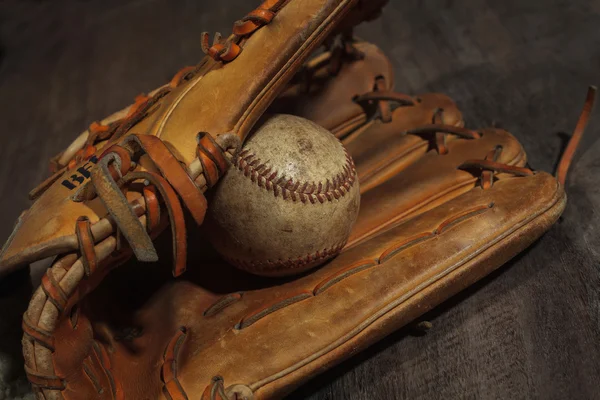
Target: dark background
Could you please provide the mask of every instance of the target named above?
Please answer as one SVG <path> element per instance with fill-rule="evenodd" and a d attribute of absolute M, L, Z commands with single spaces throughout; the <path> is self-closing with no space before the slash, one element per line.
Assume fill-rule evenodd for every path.
<path fill-rule="evenodd" d="M 292 397 L 316 399 L 474 398 L 480 399 L 600 399 L 600 116 L 597 110 L 573 165 L 567 186 L 569 204 L 560 222 L 524 254 L 488 278 L 425 316 L 434 326 L 425 336 L 411 336 L 407 330 L 397 332 L 372 348 L 304 386 Z M 28 206 L 27 192 L 47 176 L 47 160 L 65 147 L 88 124 L 132 103 L 134 96 L 163 84 L 182 66 L 196 63 L 201 58 L 200 33 L 204 31 L 230 33 L 231 23 L 253 8 L 259 1 L 94 0 L 90 1 L 1 1 L 0 14 L 0 242 L 5 242 L 19 213 Z M 511 131 L 523 143 L 534 169 L 553 170 L 582 106 L 588 84 L 600 84 L 600 0 L 510 0 L 506 1 L 464 0 L 391 0 L 381 19 L 357 29 L 358 36 L 378 44 L 396 66 L 396 90 L 413 94 L 438 90 L 455 98 L 470 127 L 499 126 Z M 0 286 L 0 399 L 24 396 L 28 387 L 23 377 L 20 350 L 20 318 L 32 290 L 17 275 Z"/>

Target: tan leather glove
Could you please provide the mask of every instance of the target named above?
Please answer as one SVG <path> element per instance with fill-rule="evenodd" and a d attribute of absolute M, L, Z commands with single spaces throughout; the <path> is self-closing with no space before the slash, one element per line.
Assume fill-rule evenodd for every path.
<path fill-rule="evenodd" d="M 214 41 L 204 34 L 201 42 L 207 55 L 197 66 L 184 68 L 167 84 L 137 99 L 134 105 L 94 124 L 51 164 L 58 171 L 31 194 L 37 201 L 19 220 L 16 228 L 0 254 L 0 271 L 5 274 L 24 264 L 46 257 L 81 250 L 108 238 L 122 237 L 141 261 L 157 260 L 157 255 L 150 236 L 140 218 L 149 218 L 148 224 L 156 234 L 159 230 L 157 214 L 146 209 L 144 196 L 131 190 L 127 199 L 120 190 L 133 184 L 129 181 L 125 182 L 119 177 L 129 174 L 128 179 L 140 179 L 139 173 L 150 179 L 167 200 L 179 197 L 198 225 L 202 223 L 207 208 L 203 192 L 216 183 L 227 167 L 227 158 L 238 150 L 254 124 L 303 64 L 307 57 L 337 29 L 344 28 L 348 21 L 360 21 L 362 16 L 371 18 L 374 10 L 385 2 L 379 0 L 366 6 L 364 0 L 266 0 L 256 9 L 234 24 L 233 33 L 225 39 L 216 34 Z M 177 257 L 175 261 L 177 273 L 181 273 L 185 265 L 185 230 L 178 201 L 167 201 L 171 216 Z M 83 239 L 89 227 L 91 240 Z"/>
<path fill-rule="evenodd" d="M 462 116 L 450 99 L 441 95 L 406 96 L 392 91 L 393 76 L 387 59 L 372 45 L 344 40 L 300 69 L 300 63 L 341 17 L 345 2 L 292 1 L 267 3 L 262 9 L 275 14 L 271 21 L 248 37 L 205 48 L 217 61 L 205 60 L 197 67 L 183 72 L 149 98 L 87 132 L 85 143 L 69 156 L 55 159 L 56 168 L 65 168 L 51 185 L 43 185 L 36 195 L 42 195 L 25 216 L 3 252 L 0 265 L 5 271 L 49 255 L 61 255 L 45 276 L 24 317 L 24 351 L 27 373 L 39 399 L 117 398 L 280 398 L 304 381 L 398 328 L 501 265 L 536 239 L 558 218 L 566 200 L 561 186 L 552 176 L 525 168 L 525 153 L 512 135 L 500 130 L 471 131 L 462 127 Z M 341 138 L 355 161 L 362 194 L 360 217 L 342 254 L 319 269 L 301 277 L 276 280 L 252 276 L 228 266 L 209 250 L 188 252 L 180 198 L 199 224 L 206 207 L 201 193 L 216 184 L 256 120 L 279 91 L 284 90 L 272 112 L 290 112 L 316 121 Z M 173 229 L 174 275 L 190 270 L 179 279 L 170 278 L 166 267 L 132 262 L 107 274 L 133 253 L 141 260 L 168 259 L 168 250 L 156 250 L 151 240 L 169 224 Z M 286 41 L 277 36 L 273 47 L 260 47 L 272 26 L 291 29 Z M 271 63 L 263 63 L 264 50 L 272 53 Z M 102 153 L 115 143 L 122 143 L 103 158 Z M 208 131 L 198 143 L 193 132 Z M 192 230 L 189 241 L 203 243 Z M 134 185 L 146 179 L 150 186 Z M 50 207 L 53 215 L 41 215 Z"/>
<path fill-rule="evenodd" d="M 168 263 L 157 266 L 132 262 L 113 271 L 92 293 L 49 318 L 58 328 L 48 333 L 52 344 L 39 334 L 47 318 L 47 309 L 55 313 L 50 284 L 39 290 L 27 313 L 26 325 L 36 329 L 25 336 L 30 379 L 38 384 L 45 396 L 58 393 L 65 398 L 154 398 L 161 395 L 165 398 L 247 399 L 280 398 L 311 377 L 365 347 L 413 319 L 506 262 L 542 234 L 556 219 L 566 203 L 562 187 L 552 176 L 525 169 L 525 155 L 519 143 L 508 133 L 500 130 L 467 131 L 454 125 L 427 124 L 439 114 L 433 109 L 421 109 L 423 102 L 395 109 L 392 123 L 375 122 L 372 127 L 347 135 L 348 146 L 362 140 L 374 147 L 357 146 L 352 153 L 356 159 L 380 158 L 395 170 L 388 178 L 358 164 L 359 180 L 368 172 L 374 185 L 363 193 L 361 211 L 349 243 L 340 256 L 315 271 L 298 278 L 272 279 L 255 277 L 233 268 L 207 251 L 190 252 L 188 272 L 176 280 L 168 276 Z M 57 378 L 49 383 L 46 370 L 37 382 L 34 360 L 42 360 L 45 352 Z M 427 116 L 420 126 L 408 127 L 404 116 L 422 111 Z M 64 282 L 59 264 L 49 271 L 47 281 Z M 461 136 L 447 133 L 443 147 L 428 133 L 455 131 Z M 78 284 L 80 293 L 87 291 L 85 279 Z M 197 234 L 189 242 L 203 243 Z M 100 278 L 105 267 L 100 265 L 96 273 Z"/>

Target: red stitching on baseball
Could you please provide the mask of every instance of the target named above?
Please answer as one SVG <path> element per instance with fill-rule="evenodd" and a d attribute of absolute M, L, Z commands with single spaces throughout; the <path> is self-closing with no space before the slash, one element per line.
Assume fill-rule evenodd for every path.
<path fill-rule="evenodd" d="M 353 161 L 345 149 L 346 161 L 342 172 L 332 178 L 327 178 L 325 184 L 322 182 L 308 182 L 296 181 L 283 175 L 279 176 L 279 171 L 274 170 L 249 150 L 245 149 L 240 152 L 238 156 L 234 158 L 233 165 L 254 183 L 260 187 L 272 192 L 276 198 L 280 196 L 285 200 L 300 201 L 305 204 L 323 203 L 341 198 L 347 194 L 356 181 L 356 171 Z"/>

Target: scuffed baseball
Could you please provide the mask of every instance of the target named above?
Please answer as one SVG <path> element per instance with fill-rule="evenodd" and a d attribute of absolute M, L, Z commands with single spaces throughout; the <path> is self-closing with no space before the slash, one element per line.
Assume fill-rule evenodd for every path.
<path fill-rule="evenodd" d="M 296 116 L 277 114 L 266 118 L 254 131 L 236 156 L 226 174 L 211 191 L 206 224 L 209 239 L 216 250 L 229 262 L 237 267 L 258 275 L 277 276 L 296 274 L 312 268 L 337 255 L 346 243 L 358 213 L 360 200 L 358 180 L 353 162 L 339 140 L 325 129 L 310 121 Z"/>

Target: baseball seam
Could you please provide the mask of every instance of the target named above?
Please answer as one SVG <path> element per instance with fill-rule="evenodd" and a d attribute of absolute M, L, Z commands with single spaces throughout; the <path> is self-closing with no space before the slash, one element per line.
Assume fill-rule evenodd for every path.
<path fill-rule="evenodd" d="M 241 151 L 233 161 L 233 165 L 241 172 L 253 182 L 263 189 L 273 192 L 275 197 L 281 196 L 283 200 L 300 201 L 303 203 L 320 204 L 340 198 L 344 196 L 350 191 L 356 180 L 356 172 L 353 160 L 344 148 L 346 158 L 346 162 L 342 171 L 332 178 L 328 178 L 325 182 L 308 182 L 296 181 L 292 178 L 289 178 L 263 161 L 248 149 Z"/>

